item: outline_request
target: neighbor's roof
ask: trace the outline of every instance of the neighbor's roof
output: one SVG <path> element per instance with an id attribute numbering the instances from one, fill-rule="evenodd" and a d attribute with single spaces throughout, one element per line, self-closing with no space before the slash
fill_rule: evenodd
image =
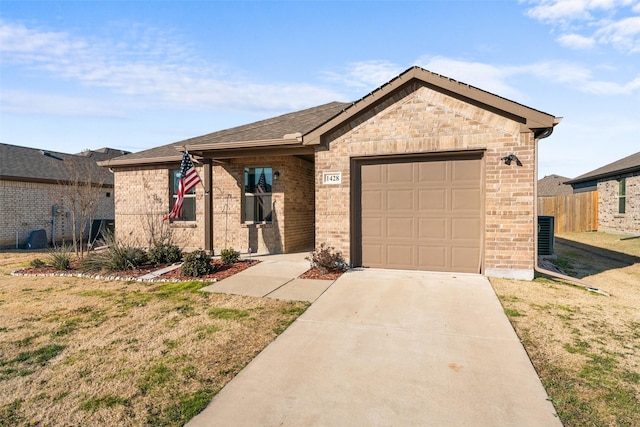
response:
<path id="1" fill-rule="evenodd" d="M 546 197 L 561 196 L 573 194 L 573 188 L 565 183 L 570 179 L 565 177 L 553 174 L 553 175 L 546 176 L 538 181 L 538 189 L 537 193 L 538 197 Z"/>
<path id="2" fill-rule="evenodd" d="M 104 166 L 123 166 L 155 163 L 176 162 L 180 160 L 180 151 L 185 148 L 190 151 L 201 152 L 212 150 L 230 150 L 274 147 L 291 148 L 306 147 L 320 144 L 322 136 L 339 127 L 369 108 L 381 102 L 410 82 L 419 81 L 431 88 L 519 122 L 522 128 L 536 132 L 537 137 L 548 136 L 561 119 L 477 88 L 418 67 L 412 67 L 384 85 L 376 89 L 356 102 L 350 103 L 335 102 L 304 110 L 174 143 L 129 155 L 125 158 L 118 158 L 100 163 Z"/>
<path id="3" fill-rule="evenodd" d="M 94 183 L 102 183 L 109 186 L 113 186 L 113 175 L 104 168 L 97 165 L 96 161 L 125 154 L 125 151 L 106 148 L 90 151 L 86 151 L 76 155 L 0 143 L 0 179 L 19 181 L 57 183 L 67 181 L 70 177 L 70 167 L 75 167 L 80 171 L 89 173 Z"/>
<path id="4" fill-rule="evenodd" d="M 640 171 L 640 152 L 639 152 L 611 163 L 587 173 L 567 182 L 569 184 L 576 184 L 582 182 L 590 181 L 609 177 L 628 173 L 636 171 Z"/>

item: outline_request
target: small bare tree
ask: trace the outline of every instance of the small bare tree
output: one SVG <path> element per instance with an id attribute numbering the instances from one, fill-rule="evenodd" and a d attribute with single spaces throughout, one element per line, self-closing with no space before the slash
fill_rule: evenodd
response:
<path id="1" fill-rule="evenodd" d="M 99 167 L 90 159 L 80 158 L 76 159 L 67 159 L 64 164 L 66 177 L 59 182 L 61 190 L 61 198 L 64 202 L 65 207 L 69 210 L 71 217 L 73 247 L 77 257 L 82 259 L 88 249 L 88 244 L 85 240 L 85 236 L 90 237 L 93 231 L 92 226 L 99 207 L 99 202 L 102 195 L 102 188 L 107 178 L 109 173 L 106 169 Z"/>

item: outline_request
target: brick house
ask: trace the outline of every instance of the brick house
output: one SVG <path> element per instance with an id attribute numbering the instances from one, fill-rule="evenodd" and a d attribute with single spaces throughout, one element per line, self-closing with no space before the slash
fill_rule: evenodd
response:
<path id="1" fill-rule="evenodd" d="M 5 144 L 0 144 L 0 247 L 24 247 L 32 230 L 45 229 L 48 241 L 70 241 L 72 236 L 70 206 L 65 200 L 66 188 L 68 188 L 71 173 L 76 172 L 81 174 L 79 182 L 89 179 L 96 185 L 95 190 L 98 205 L 95 219 L 114 219 L 113 176 L 105 169 L 98 166 L 96 162 L 127 154 L 123 151 L 107 148 L 85 151 L 79 154 L 69 154 Z"/>
<path id="2" fill-rule="evenodd" d="M 145 242 L 145 223 L 170 211 L 182 149 L 186 148 L 193 156 L 204 183 L 185 199 L 185 218 L 170 225 L 175 241 L 186 247 L 216 250 L 227 247 L 263 253 L 304 251 L 324 243 L 339 250 L 352 265 L 359 266 L 481 273 L 492 276 L 533 278 L 535 226 L 534 181 L 536 177 L 537 141 L 550 135 L 559 118 L 414 66 L 353 104 L 335 102 L 136 153 L 100 163 L 113 169 L 115 176 L 117 238 Z"/>
<path id="3" fill-rule="evenodd" d="M 638 152 L 589 172 L 567 182 L 571 185 L 576 193 L 582 192 L 597 191 L 598 195 L 598 231 L 615 232 L 636 234 L 640 233 L 640 152 Z"/>

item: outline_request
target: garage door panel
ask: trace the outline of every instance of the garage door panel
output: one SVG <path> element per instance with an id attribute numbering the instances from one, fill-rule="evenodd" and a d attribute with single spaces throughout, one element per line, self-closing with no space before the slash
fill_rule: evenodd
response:
<path id="1" fill-rule="evenodd" d="M 414 179 L 413 170 L 413 164 L 409 163 L 397 163 L 395 164 L 389 164 L 386 170 L 387 173 L 386 178 L 386 183 L 392 184 L 403 183 L 413 183 Z"/>
<path id="2" fill-rule="evenodd" d="M 453 188 L 451 191 L 452 206 L 451 207 L 453 211 L 468 210 L 475 212 L 479 210 L 481 205 L 481 197 L 480 192 L 478 188 L 468 189 L 462 189 Z"/>
<path id="3" fill-rule="evenodd" d="M 453 247 L 451 250 L 451 267 L 453 271 L 477 273 L 479 265 L 479 257 L 480 255 L 479 248 L 473 247 Z"/>
<path id="4" fill-rule="evenodd" d="M 418 193 L 418 204 L 420 211 L 443 211 L 447 209 L 448 205 L 448 191 L 444 188 L 435 188 L 431 189 L 420 189 Z"/>
<path id="5" fill-rule="evenodd" d="M 380 238 L 385 237 L 384 226 L 384 219 L 380 217 L 368 217 L 362 219 L 362 223 L 363 237 L 365 234 L 368 239 L 375 238 Z"/>
<path id="6" fill-rule="evenodd" d="M 388 190 L 386 194 L 387 205 L 386 207 L 388 211 L 403 210 L 413 210 L 414 206 L 414 189 L 396 189 L 394 190 Z"/>
<path id="7" fill-rule="evenodd" d="M 426 239 L 439 239 L 443 240 L 446 239 L 448 226 L 446 218 L 418 218 L 418 235 L 417 237 L 421 240 Z"/>
<path id="8" fill-rule="evenodd" d="M 361 226 L 362 246 L 362 264 L 371 267 L 444 271 L 479 272 L 483 223 L 482 218 L 483 203 L 481 182 L 482 160 L 442 160 L 434 161 L 426 159 L 401 162 L 380 163 L 373 168 L 362 166 Z M 370 176 L 372 181 L 364 182 Z"/>
<path id="9" fill-rule="evenodd" d="M 378 244 L 363 244 L 362 249 L 363 265 L 370 267 L 385 267 L 386 261 L 383 256 L 384 252 L 387 249 L 380 243 Z M 366 260 L 366 263 L 363 261 Z"/>
<path id="10" fill-rule="evenodd" d="M 419 246 L 418 251 L 418 263 L 419 269 L 444 271 L 447 265 L 447 251 L 445 246 Z"/>
<path id="11" fill-rule="evenodd" d="M 361 178 L 363 184 L 376 184 L 380 185 L 383 181 L 383 165 L 379 164 L 375 164 L 371 165 L 363 165 L 361 168 Z"/>
<path id="12" fill-rule="evenodd" d="M 439 182 L 442 183 L 447 181 L 448 172 L 447 161 L 431 161 L 429 162 L 422 162 L 418 164 L 418 182 L 425 183 L 435 183 Z"/>
<path id="13" fill-rule="evenodd" d="M 478 179 L 481 175 L 481 162 L 477 160 L 459 160 L 451 163 L 452 182 L 461 182 L 466 181 L 474 183 L 479 183 Z"/>
<path id="14" fill-rule="evenodd" d="M 405 269 L 412 269 L 414 264 L 414 254 L 415 248 L 413 245 L 393 244 L 388 244 L 386 249 L 387 263 L 388 268 Z"/>
<path id="15" fill-rule="evenodd" d="M 451 240 L 470 240 L 475 241 L 479 240 L 481 234 L 480 223 L 481 223 L 479 218 L 451 218 Z"/>
<path id="16" fill-rule="evenodd" d="M 394 239 L 405 238 L 413 240 L 414 236 L 414 225 L 415 217 L 393 217 L 391 218 L 387 218 L 387 236 L 388 236 Z"/>
<path id="17" fill-rule="evenodd" d="M 374 211 L 382 211 L 384 206 L 383 198 L 383 194 L 382 190 L 362 190 L 362 208 L 363 212 Z"/>

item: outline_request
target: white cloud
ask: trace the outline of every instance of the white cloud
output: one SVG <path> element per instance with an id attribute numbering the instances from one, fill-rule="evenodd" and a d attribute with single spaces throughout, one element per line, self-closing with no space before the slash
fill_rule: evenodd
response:
<path id="1" fill-rule="evenodd" d="M 616 22 L 611 22 L 601 26 L 601 27 L 596 33 L 599 42 L 610 45 L 622 51 L 632 53 L 636 53 L 640 52 L 640 16 L 627 18 Z"/>
<path id="2" fill-rule="evenodd" d="M 233 73 L 225 73 L 215 64 L 203 63 L 196 53 L 192 53 L 172 37 L 158 30 L 138 26 L 126 27 L 129 34 L 118 34 L 125 39 L 116 43 L 109 39 L 88 40 L 60 31 L 44 31 L 0 20 L 0 51 L 3 68 L 14 66 L 21 70 L 26 68 L 34 74 L 45 73 L 47 78 L 75 82 L 87 87 L 103 88 L 125 100 L 126 107 L 148 108 L 153 107 L 177 107 L 200 110 L 205 109 L 234 108 L 249 110 L 285 110 L 305 107 L 344 98 L 340 93 L 306 84 L 275 83 L 271 84 L 248 83 Z M 82 114 L 86 99 L 78 99 L 74 101 L 67 97 L 59 97 L 61 106 L 69 109 L 69 114 Z M 365 81 L 378 78 L 376 72 L 383 74 L 383 70 L 372 65 L 359 67 L 358 72 Z M 48 107 L 57 95 L 33 94 L 24 98 L 40 98 L 43 111 L 56 112 Z M 2 104 L 3 110 L 22 111 L 22 106 L 29 105 L 14 100 L 11 104 Z M 110 114 L 109 109 L 95 107 L 87 110 L 99 114 Z"/>
<path id="3" fill-rule="evenodd" d="M 18 114 L 27 114 L 61 116 L 109 117 L 116 118 L 123 117 L 122 112 L 112 107 L 94 99 L 86 98 L 28 92 L 22 91 L 4 90 L 0 95 L 0 103 L 4 112 Z"/>
<path id="4" fill-rule="evenodd" d="M 590 37 L 585 37 L 578 34 L 566 34 L 558 37 L 558 42 L 562 45 L 569 48 L 579 50 L 584 50 L 591 49 L 596 43 L 594 39 Z"/>
<path id="5" fill-rule="evenodd" d="M 527 3 L 534 5 L 525 12 L 528 16 L 559 28 L 564 34 L 557 39 L 561 45 L 574 49 L 581 49 L 590 48 L 596 43 L 606 46 L 610 46 L 624 53 L 640 53 L 640 3 L 636 0 L 532 0 Z"/>
<path id="6" fill-rule="evenodd" d="M 400 74 L 405 69 L 388 61 L 376 60 L 349 63 L 341 71 L 330 71 L 323 73 L 328 80 L 353 87 L 370 89 L 373 87 L 377 87 L 385 83 Z"/>

